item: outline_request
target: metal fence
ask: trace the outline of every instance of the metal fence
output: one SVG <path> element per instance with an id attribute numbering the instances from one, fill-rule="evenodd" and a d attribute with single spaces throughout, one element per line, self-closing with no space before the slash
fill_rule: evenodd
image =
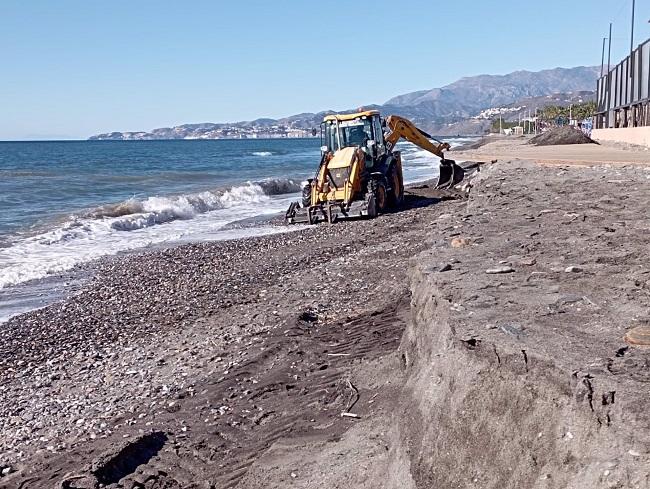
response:
<path id="1" fill-rule="evenodd" d="M 610 128 L 650 126 L 650 39 L 648 39 L 615 67 L 597 81 L 597 110 L 594 122 L 594 128 Z"/>

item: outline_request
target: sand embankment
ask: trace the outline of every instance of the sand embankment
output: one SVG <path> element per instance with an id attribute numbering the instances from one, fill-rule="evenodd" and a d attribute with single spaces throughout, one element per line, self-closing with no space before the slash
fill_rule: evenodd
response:
<path id="1" fill-rule="evenodd" d="M 413 318 L 402 340 L 400 350 L 408 378 L 397 417 L 399 436 L 393 446 L 404 447 L 415 487 L 550 488 L 648 487 L 650 470 L 649 351 L 628 346 L 623 339 L 627 330 L 650 323 L 650 271 L 646 253 L 650 228 L 650 169 L 574 168 L 549 169 L 528 163 L 505 163 L 486 170 L 486 179 L 474 188 L 464 215 L 449 219 L 468 244 L 455 248 L 443 242 L 420 254 L 411 276 Z M 439 272 L 444 263 L 452 264 L 452 270 Z"/>
<path id="2" fill-rule="evenodd" d="M 451 151 L 447 156 L 459 160 L 475 160 L 490 161 L 494 160 L 505 161 L 515 159 L 531 161 L 542 164 L 557 164 L 586 166 L 595 165 L 612 165 L 617 166 L 650 164 L 650 149 L 638 146 L 606 142 L 599 144 L 580 144 L 553 146 L 535 146 L 527 144 L 530 138 L 526 137 L 502 137 L 494 136 L 485 140 L 489 142 L 475 149 Z"/>
<path id="3" fill-rule="evenodd" d="M 0 479 L 0 487 L 237 487 L 360 487 L 423 488 L 427 487 L 544 488 L 648 487 L 650 463 L 649 352 L 625 344 L 624 332 L 650 318 L 650 272 L 646 258 L 650 228 L 650 169 L 637 167 L 549 168 L 528 162 L 486 164 L 468 199 L 444 200 L 427 186 L 411 189 L 405 210 L 373 220 L 324 225 L 294 233 L 230 242 L 194 244 L 106 261 L 93 281 L 65 302 L 11 320 L 0 332 L 1 406 L 0 464 L 15 471 Z"/>

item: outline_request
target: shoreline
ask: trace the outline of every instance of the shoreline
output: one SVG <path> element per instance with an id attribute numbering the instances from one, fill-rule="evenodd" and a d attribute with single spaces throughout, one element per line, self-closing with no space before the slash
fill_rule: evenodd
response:
<path id="1" fill-rule="evenodd" d="M 130 256 L 180 247 L 188 244 L 218 242 L 226 242 L 242 240 L 296 231 L 301 230 L 301 226 L 285 229 L 278 223 L 281 213 L 260 215 L 243 219 L 226 224 L 220 231 L 240 231 L 243 235 L 232 238 L 224 238 L 210 239 L 206 237 L 198 237 L 158 243 L 146 247 L 123 250 L 113 254 L 106 255 L 75 265 L 71 269 L 51 274 L 47 276 L 17 283 L 0 289 L 0 328 L 11 319 L 52 305 L 78 292 L 103 266 Z M 9 311 L 3 313 L 4 308 Z M 19 304 L 26 303 L 25 307 Z"/>
<path id="2" fill-rule="evenodd" d="M 223 225 L 217 232 L 239 231 L 241 236 L 221 238 L 212 238 L 207 234 L 156 243 L 148 246 L 118 251 L 114 254 L 109 254 L 76 264 L 72 268 L 41 277 L 10 285 L 0 289 L 0 327 L 13 317 L 39 309 L 63 299 L 70 293 L 74 293 L 74 289 L 67 291 L 67 282 L 82 284 L 91 276 L 104 261 L 118 259 L 122 257 L 147 251 L 178 247 L 190 243 L 199 243 L 217 241 L 228 241 L 295 231 L 299 230 L 302 226 L 296 225 L 287 228 L 283 219 L 284 211 L 275 213 L 261 214 L 250 217 L 244 217 Z M 406 182 L 406 188 L 434 182 L 431 178 L 421 178 Z M 20 301 L 28 305 L 23 307 L 13 304 L 17 295 L 24 296 Z M 50 298 L 44 298 L 50 287 L 55 289 Z M 280 198 L 287 197 L 281 194 L 274 196 Z M 299 200 L 299 193 L 294 197 Z M 3 309 L 10 311 L 4 313 Z"/>

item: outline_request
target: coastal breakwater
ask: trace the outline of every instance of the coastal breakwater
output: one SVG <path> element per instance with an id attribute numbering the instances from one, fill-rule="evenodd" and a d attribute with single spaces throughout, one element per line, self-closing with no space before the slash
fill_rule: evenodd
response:
<path id="1" fill-rule="evenodd" d="M 53 480 L 68 487 L 246 487 L 487 487 L 491 488 L 648 487 L 648 351 L 625 344 L 624 333 L 649 317 L 650 271 L 646 264 L 650 170 L 642 168 L 577 168 L 501 162 L 484 167 L 468 198 L 452 199 L 421 184 L 408 190 L 405 210 L 370 221 L 357 221 L 235 242 L 193 244 L 110 260 L 85 290 L 61 303 L 10 321 L 1 333 L 0 360 L 3 392 L 1 465 L 11 467 L 0 487 L 50 487 Z"/>

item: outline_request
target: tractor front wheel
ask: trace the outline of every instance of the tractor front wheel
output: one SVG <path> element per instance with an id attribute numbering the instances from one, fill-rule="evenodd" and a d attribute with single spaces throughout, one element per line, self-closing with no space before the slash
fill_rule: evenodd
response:
<path id="1" fill-rule="evenodd" d="M 385 183 L 380 179 L 371 179 L 368 183 L 368 188 L 366 193 L 368 213 L 368 217 L 373 218 L 377 216 L 378 214 L 386 211 L 388 206 L 388 197 Z"/>
<path id="2" fill-rule="evenodd" d="M 303 187 L 302 192 L 302 205 L 303 207 L 307 207 L 311 206 L 311 183 L 308 183 Z"/>

